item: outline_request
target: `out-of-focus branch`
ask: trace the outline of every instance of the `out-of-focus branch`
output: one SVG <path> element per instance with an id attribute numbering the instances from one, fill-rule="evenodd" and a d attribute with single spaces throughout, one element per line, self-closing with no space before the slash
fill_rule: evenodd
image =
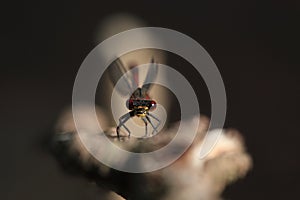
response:
<path id="1" fill-rule="evenodd" d="M 209 119 L 205 117 L 201 117 L 201 121 L 196 138 L 193 143 L 185 153 L 176 161 L 168 167 L 150 173 L 138 174 L 132 174 L 118 171 L 110 168 L 97 161 L 86 149 L 83 145 L 76 131 L 72 116 L 71 111 L 67 110 L 61 117 L 58 122 L 53 148 L 55 153 L 60 159 L 64 165 L 68 165 L 69 169 L 76 168 L 78 172 L 84 174 L 92 181 L 101 186 L 104 186 L 121 195 L 122 197 L 114 194 L 108 193 L 106 198 L 115 200 L 124 198 L 134 200 L 146 199 L 179 200 L 183 199 L 196 200 L 202 199 L 209 200 L 220 199 L 220 196 L 226 185 L 239 178 L 242 178 L 252 166 L 252 161 L 250 156 L 245 150 L 244 142 L 240 133 L 235 130 L 225 130 L 217 144 L 207 157 L 203 159 L 199 159 L 199 153 L 204 136 L 208 128 Z M 97 114 L 102 126 L 107 127 L 105 133 L 111 140 L 115 144 L 129 151 L 146 152 L 152 151 L 164 146 L 171 141 L 176 131 L 177 124 L 161 133 L 142 142 L 133 137 L 129 139 L 122 141 L 117 140 L 114 126 L 109 128 L 109 123 L 105 121 L 104 113 L 97 107 Z M 84 107 L 82 113 L 88 123 L 88 116 L 84 115 Z M 93 137 L 92 133 L 89 137 Z"/>

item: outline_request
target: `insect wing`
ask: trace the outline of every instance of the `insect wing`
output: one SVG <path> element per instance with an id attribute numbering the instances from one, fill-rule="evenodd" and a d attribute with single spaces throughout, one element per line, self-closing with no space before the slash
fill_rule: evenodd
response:
<path id="1" fill-rule="evenodd" d="M 127 96 L 132 94 L 137 86 L 131 73 L 126 73 L 126 70 L 121 60 L 118 58 L 112 63 L 108 70 L 110 78 L 116 89 L 122 96 Z"/>
<path id="2" fill-rule="evenodd" d="M 151 61 L 146 77 L 143 85 L 142 88 L 143 91 L 147 91 L 148 92 L 153 85 L 153 83 L 152 83 L 155 79 L 157 75 L 158 71 L 158 64 L 154 62 L 154 58 L 152 58 Z"/>

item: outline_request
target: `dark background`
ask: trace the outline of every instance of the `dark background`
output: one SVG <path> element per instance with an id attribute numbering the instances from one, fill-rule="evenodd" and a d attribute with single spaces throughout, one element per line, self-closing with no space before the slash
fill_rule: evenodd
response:
<path id="1" fill-rule="evenodd" d="M 235 127 L 243 133 L 248 149 L 254 160 L 254 167 L 247 177 L 228 187 L 223 195 L 228 199 L 295 199 L 300 188 L 299 129 L 299 102 L 300 98 L 299 77 L 299 25 L 300 1 L 240 1 L 236 0 L 222 1 L 201 1 L 196 5 L 186 1 L 179 3 L 172 1 L 140 1 L 35 1 L 14 2 L 1 6 L 1 74 L 0 78 L 1 138 L 1 199 L 100 199 L 95 188 L 89 186 L 83 178 L 65 174 L 55 159 L 40 149 L 39 141 L 51 132 L 54 122 L 64 107 L 70 105 L 74 78 L 79 67 L 84 58 L 95 45 L 94 40 L 95 29 L 103 17 L 117 12 L 127 12 L 143 19 L 151 26 L 170 28 L 185 33 L 197 41 L 208 51 L 220 70 L 227 90 L 228 104 L 226 127 Z M 209 112 L 208 108 L 203 112 Z"/>

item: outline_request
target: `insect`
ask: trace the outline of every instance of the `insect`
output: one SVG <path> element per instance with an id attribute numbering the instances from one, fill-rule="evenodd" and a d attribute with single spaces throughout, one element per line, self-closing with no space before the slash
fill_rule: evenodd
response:
<path id="1" fill-rule="evenodd" d="M 129 110 L 130 111 L 119 118 L 119 123 L 116 129 L 117 135 L 119 139 L 120 137 L 119 131 L 122 126 L 128 133 L 128 137 L 130 137 L 131 132 L 125 124 L 131 118 L 135 116 L 139 117 L 143 121 L 145 125 L 145 136 L 148 136 L 148 123 L 150 123 L 153 129 L 152 136 L 156 132 L 158 132 L 157 128 L 158 128 L 160 124 L 160 120 L 154 115 L 149 112 L 155 110 L 157 105 L 155 100 L 151 99 L 148 93 L 152 86 L 153 82 L 157 75 L 158 69 L 158 64 L 154 62 L 154 58 L 151 59 L 150 65 L 144 82 L 142 86 L 138 87 L 138 67 L 132 67 L 132 70 L 128 73 L 126 73 L 126 69 L 119 58 L 113 62 L 111 67 L 109 68 L 109 72 L 111 80 L 115 85 L 118 81 L 122 82 L 115 87 L 119 93 L 124 96 L 131 94 L 129 99 L 127 100 L 126 105 Z M 156 127 L 152 122 L 151 118 L 157 121 Z"/>

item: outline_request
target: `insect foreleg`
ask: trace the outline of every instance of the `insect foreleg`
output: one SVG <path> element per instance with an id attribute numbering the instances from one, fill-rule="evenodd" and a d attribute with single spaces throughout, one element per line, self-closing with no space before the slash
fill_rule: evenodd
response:
<path id="1" fill-rule="evenodd" d="M 145 124 L 145 136 L 149 135 L 147 133 L 147 126 L 148 124 L 146 119 L 144 118 L 146 117 L 141 117 L 142 121 L 143 120 Z"/>
<path id="2" fill-rule="evenodd" d="M 129 129 L 127 128 L 125 124 L 128 120 L 129 118 L 130 120 L 131 114 L 132 113 L 127 113 L 119 118 L 119 125 L 118 125 L 116 130 L 118 138 L 120 137 L 119 134 L 119 129 L 123 126 L 127 131 L 130 137 L 130 133 L 131 133 Z"/>
<path id="3" fill-rule="evenodd" d="M 158 123 L 155 127 L 155 129 L 153 126 L 154 129 L 152 133 L 153 135 L 155 130 L 156 131 L 158 132 L 157 129 L 160 125 L 161 122 L 157 117 L 150 113 L 147 113 L 147 115 L 155 119 Z M 148 116 L 149 120 L 150 120 L 150 119 Z M 152 124 L 151 121 L 150 123 Z"/>
<path id="4" fill-rule="evenodd" d="M 151 120 L 147 115 L 146 118 L 149 122 L 153 128 L 154 129 L 152 133 L 153 136 L 154 132 L 154 131 L 158 132 L 157 128 L 158 126 L 155 127 Z"/>

